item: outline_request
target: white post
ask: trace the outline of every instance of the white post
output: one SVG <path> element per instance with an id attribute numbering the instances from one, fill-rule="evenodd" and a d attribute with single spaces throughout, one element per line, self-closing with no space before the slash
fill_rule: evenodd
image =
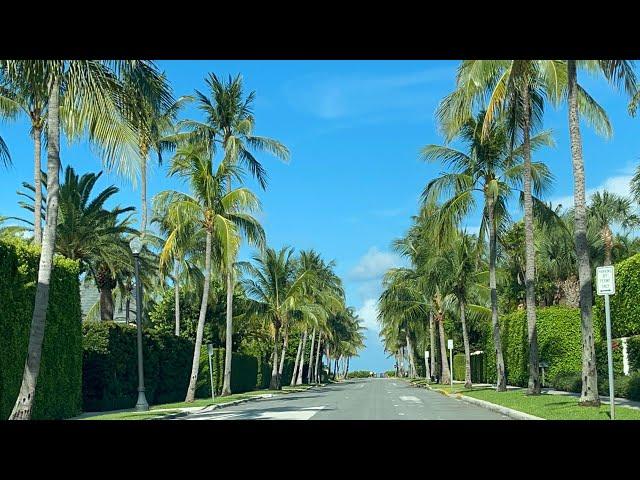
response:
<path id="1" fill-rule="evenodd" d="M 215 394 L 213 378 L 212 363 L 212 356 L 213 350 L 212 345 L 208 345 L 208 350 L 209 362 L 210 372 L 211 392 L 211 396 L 213 402 L 215 399 Z"/>
<path id="2" fill-rule="evenodd" d="M 612 337 L 611 328 L 610 311 L 609 294 L 604 294 L 605 302 L 606 326 L 607 343 L 608 361 L 609 390 L 610 404 L 611 419 L 615 420 L 615 407 L 614 384 L 613 366 L 612 345 Z"/>
<path id="3" fill-rule="evenodd" d="M 450 379 L 451 389 L 453 386 L 453 362 L 452 358 L 453 344 L 453 340 L 449 338 L 448 343 L 448 347 L 450 351 Z"/>
<path id="4" fill-rule="evenodd" d="M 425 350 L 425 377 L 427 380 L 430 379 L 429 362 L 429 351 L 427 350 Z"/>

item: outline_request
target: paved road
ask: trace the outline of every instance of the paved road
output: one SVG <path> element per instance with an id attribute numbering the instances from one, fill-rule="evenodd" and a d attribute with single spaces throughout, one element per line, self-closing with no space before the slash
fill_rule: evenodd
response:
<path id="1" fill-rule="evenodd" d="M 389 378 L 372 378 L 352 380 L 337 384 L 333 384 L 303 392 L 289 394 L 271 399 L 263 399 L 207 412 L 190 415 L 179 419 L 192 420 L 238 420 L 242 419 L 263 420 L 269 419 L 290 420 L 485 420 L 501 420 L 509 418 L 498 413 L 457 400 L 426 389 L 413 387 L 405 381 Z"/>

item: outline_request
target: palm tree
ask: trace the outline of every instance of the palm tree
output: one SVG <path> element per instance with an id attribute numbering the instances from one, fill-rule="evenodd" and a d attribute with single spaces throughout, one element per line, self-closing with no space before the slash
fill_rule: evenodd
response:
<path id="1" fill-rule="evenodd" d="M 489 280 L 491 292 L 492 320 L 497 372 L 497 391 L 506 391 L 506 380 L 499 327 L 496 282 L 497 233 L 502 230 L 508 219 L 507 202 L 513 191 L 517 191 L 522 183 L 524 166 L 520 160 L 524 153 L 524 145 L 514 144 L 510 135 L 509 126 L 504 117 L 497 117 L 483 133 L 485 112 L 481 111 L 475 118 L 468 118 L 459 130 L 457 136 L 467 145 L 468 153 L 446 146 L 428 145 L 422 149 L 422 158 L 426 161 L 441 161 L 448 164 L 454 172 L 444 174 L 428 183 L 423 193 L 425 203 L 434 203 L 446 193 L 451 192 L 437 216 L 436 222 L 437 240 L 441 245 L 450 237 L 463 218 L 475 207 L 474 193 L 481 192 L 484 202 L 480 236 L 484 238 L 488 229 L 489 245 Z M 533 190 L 539 195 L 549 183 L 552 177 L 545 165 L 538 162 L 531 162 Z M 532 149 L 551 144 L 552 140 L 549 132 L 542 132 L 530 138 L 530 145 Z M 541 209 L 546 207 L 543 203 L 534 198 L 535 205 Z"/>
<path id="2" fill-rule="evenodd" d="M 48 96 L 47 88 L 43 78 L 31 79 L 28 83 L 24 77 L 15 77 L 11 83 L 6 80 L 0 80 L 0 116 L 13 119 L 23 112 L 29 118 L 31 125 L 31 134 L 34 144 L 34 182 L 35 204 L 39 206 L 42 202 L 41 149 L 42 134 L 45 127 Z M 38 212 L 34 212 L 34 241 L 36 245 L 40 245 L 42 240 L 42 220 Z M 0 159 L 4 159 L 2 153 L 4 144 L 0 139 Z M 44 74 L 44 70 L 39 70 L 38 74 Z"/>
<path id="3" fill-rule="evenodd" d="M 171 234 L 178 238 L 183 236 L 185 229 L 197 224 L 205 233 L 205 267 L 204 282 L 201 305 L 199 314 L 191 376 L 185 400 L 187 402 L 194 402 L 199 368 L 199 361 L 212 272 L 212 259 L 215 239 L 216 261 L 220 269 L 227 271 L 233 268 L 233 260 L 239 248 L 242 232 L 251 243 L 260 247 L 264 241 L 264 232 L 258 222 L 248 213 L 259 208 L 259 200 L 248 188 L 240 188 L 229 190 L 225 187 L 229 178 L 240 179 L 243 172 L 235 165 L 222 161 L 214 171 L 212 164 L 212 152 L 208 145 L 193 143 L 179 147 L 173 159 L 169 173 L 188 181 L 191 187 L 192 195 L 174 191 L 164 191 L 159 193 L 155 199 L 158 210 L 166 211 L 169 224 L 174 226 Z M 168 255 L 170 246 L 166 245 L 162 255 Z"/>
<path id="4" fill-rule="evenodd" d="M 118 77 L 120 72 L 137 72 L 138 84 L 141 89 L 151 81 L 156 69 L 151 62 L 139 61 L 112 61 L 74 60 L 70 61 L 54 60 L 1 60 L 0 65 L 3 80 L 12 86 L 21 81 L 47 92 L 47 188 L 48 196 L 46 220 L 44 230 L 27 356 L 20 390 L 10 419 L 30 419 L 39 370 L 48 302 L 49 288 L 55 245 L 59 199 L 60 141 L 61 120 L 68 138 L 72 140 L 88 135 L 89 140 L 101 149 L 101 155 L 107 163 L 125 159 L 130 151 L 135 137 L 133 130 L 127 122 L 122 122 L 119 106 L 122 90 Z"/>
<path id="5" fill-rule="evenodd" d="M 578 61 L 574 60 L 567 60 L 567 95 L 569 130 L 574 181 L 574 232 L 580 290 L 581 327 L 583 342 L 582 374 L 583 380 L 580 404 L 586 406 L 600 406 L 597 384 L 597 376 L 595 350 L 593 335 L 592 308 L 593 299 L 591 270 L 587 234 L 587 221 L 586 192 L 582 144 L 579 121 L 579 110 L 580 92 L 586 93 L 578 83 L 577 74 Z M 618 60 L 608 60 L 593 62 L 580 62 L 588 68 L 598 70 L 611 82 L 624 84 L 626 90 L 634 98 L 637 91 L 635 77 L 631 62 Z"/>
<path id="6" fill-rule="evenodd" d="M 175 150 L 178 137 L 175 130 L 175 125 L 179 111 L 187 102 L 192 101 L 191 97 L 184 96 L 176 100 L 172 98 L 169 87 L 163 74 L 158 85 L 155 85 L 152 92 L 141 92 L 137 87 L 136 78 L 126 77 L 125 82 L 124 111 L 137 131 L 140 162 L 141 216 L 140 231 L 145 233 L 148 225 L 147 202 L 147 166 L 149 154 L 155 152 L 158 164 L 162 165 L 162 155 L 166 152 L 171 152 Z M 157 100 L 164 96 L 164 101 Z"/>
<path id="7" fill-rule="evenodd" d="M 116 278 L 119 271 L 133 268 L 133 260 L 125 236 L 138 234 L 131 226 L 131 215 L 119 220 L 120 215 L 134 211 L 134 207 L 106 209 L 104 204 L 120 191 L 113 185 L 103 190 L 91 199 L 94 188 L 103 173 L 87 173 L 80 176 L 69 165 L 65 170 L 65 181 L 60 185 L 59 196 L 59 213 L 56 234 L 56 252 L 66 257 L 80 262 L 80 274 L 86 273 L 93 278 L 100 293 L 101 320 L 113 320 L 114 305 L 112 293 L 117 284 Z M 29 204 L 21 201 L 21 206 L 31 212 L 35 211 L 35 203 Z M 35 191 L 35 186 L 25 183 L 24 187 L 31 192 Z M 47 196 L 45 192 L 42 197 L 42 202 L 46 204 Z M 35 202 L 35 196 L 22 195 Z M 22 220 L 32 226 L 32 221 Z"/>
<path id="8" fill-rule="evenodd" d="M 612 265 L 612 254 L 614 237 L 611 228 L 611 224 L 621 224 L 623 228 L 627 228 L 637 223 L 637 217 L 632 212 L 631 205 L 631 201 L 628 199 L 607 191 L 597 192 L 592 196 L 591 203 L 588 207 L 588 221 L 599 231 L 604 248 L 604 266 Z"/>
<path id="9" fill-rule="evenodd" d="M 277 251 L 268 247 L 264 252 L 253 256 L 253 264 L 247 263 L 243 265 L 251 277 L 243 280 L 242 284 L 251 301 L 249 307 L 253 315 L 269 320 L 273 328 L 273 357 L 272 374 L 269 389 L 281 389 L 278 359 L 278 350 L 280 346 L 280 333 L 281 329 L 293 314 L 314 318 L 320 313 L 317 305 L 307 303 L 304 297 L 304 285 L 307 278 L 311 273 L 299 270 L 292 255 L 293 251 L 291 247 L 284 247 Z"/>
<path id="10" fill-rule="evenodd" d="M 198 107 L 205 115 L 205 122 L 186 120 L 179 123 L 190 131 L 189 137 L 205 141 L 214 149 L 218 146 L 222 147 L 225 161 L 234 164 L 239 163 L 248 169 L 257 180 L 262 188 L 266 188 L 267 178 L 265 169 L 251 151 L 266 151 L 286 161 L 289 157 L 289 150 L 275 139 L 253 135 L 255 121 L 252 110 L 255 92 L 250 92 L 245 98 L 243 90 L 242 78 L 239 74 L 234 78 L 229 77 L 226 83 L 219 79 L 215 74 L 211 73 L 205 81 L 209 91 L 209 96 L 197 90 L 195 96 Z M 233 277 L 233 272 L 230 268 L 226 273 L 226 281 L 227 295 L 225 372 L 222 392 L 222 396 L 231 394 L 231 373 L 233 321 L 233 293 L 235 281 Z M 231 189 L 231 179 L 228 180 L 228 189 Z"/>

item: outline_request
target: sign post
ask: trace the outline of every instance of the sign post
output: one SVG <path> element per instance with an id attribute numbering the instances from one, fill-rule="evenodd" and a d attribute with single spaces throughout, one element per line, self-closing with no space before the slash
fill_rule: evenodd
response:
<path id="1" fill-rule="evenodd" d="M 451 367 L 450 368 L 450 379 L 451 387 L 453 387 L 453 361 L 452 357 L 453 345 L 453 340 L 449 338 L 448 343 L 448 348 L 450 352 L 450 363 Z"/>
<path id="2" fill-rule="evenodd" d="M 212 344 L 208 344 L 207 346 L 208 348 L 209 364 L 210 372 L 211 392 L 212 402 L 215 398 L 215 394 L 213 378 L 212 364 L 213 346 Z"/>
<path id="3" fill-rule="evenodd" d="M 608 365 L 609 387 L 609 392 L 611 419 L 615 420 L 615 404 L 613 371 L 612 340 L 610 310 L 609 295 L 615 294 L 615 275 L 613 266 L 596 267 L 597 295 L 604 296 L 605 302 L 606 330 L 607 340 Z"/>
<path id="4" fill-rule="evenodd" d="M 425 350 L 425 377 L 428 381 L 431 377 L 431 373 L 429 370 L 429 351 L 427 350 Z"/>

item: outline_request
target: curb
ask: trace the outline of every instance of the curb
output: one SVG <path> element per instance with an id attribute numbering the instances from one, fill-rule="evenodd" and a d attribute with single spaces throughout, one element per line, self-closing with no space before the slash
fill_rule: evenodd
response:
<path id="1" fill-rule="evenodd" d="M 434 388 L 425 384 L 424 386 L 428 389 L 439 393 L 448 397 L 459 399 L 467 403 L 482 407 L 496 412 L 517 420 L 544 420 L 546 419 L 522 412 L 486 401 L 463 395 L 459 393 L 451 394 L 443 390 Z M 411 384 L 415 386 L 417 385 Z"/>

